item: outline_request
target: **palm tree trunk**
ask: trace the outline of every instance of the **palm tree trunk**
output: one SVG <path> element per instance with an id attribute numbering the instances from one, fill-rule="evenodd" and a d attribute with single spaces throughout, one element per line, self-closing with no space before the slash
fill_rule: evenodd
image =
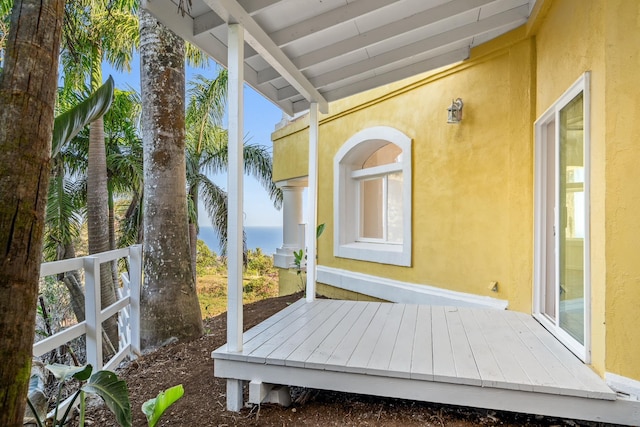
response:
<path id="1" fill-rule="evenodd" d="M 0 167 L 0 281 L 0 406 L 0 425 L 12 427 L 22 425 L 29 381 L 35 325 L 35 317 L 44 227 L 44 216 L 50 172 L 50 155 L 57 81 L 58 59 L 64 4 L 64 0 L 16 0 L 11 17 L 11 28 L 7 41 L 3 72 L 0 76 Z"/>
<path id="2" fill-rule="evenodd" d="M 191 255 L 191 261 L 194 280 L 197 285 L 197 273 L 196 269 L 197 261 L 197 231 L 198 227 L 197 223 L 198 219 L 198 189 L 196 185 L 190 189 L 188 198 L 193 202 L 193 208 L 195 212 L 195 221 L 194 223 L 190 216 L 189 221 L 189 239 Z"/>
<path id="3" fill-rule="evenodd" d="M 81 284 L 81 279 L 80 272 L 77 270 L 63 273 L 59 278 L 66 286 L 70 296 L 71 305 L 78 322 L 84 321 L 86 317 L 85 308 L 85 298 L 84 291 Z M 76 257 L 75 248 L 72 243 L 69 243 L 64 246 L 60 259 L 71 259 Z"/>
<path id="4" fill-rule="evenodd" d="M 144 280 L 141 298 L 141 343 L 143 348 L 153 348 L 164 344 L 173 339 L 191 339 L 202 335 L 203 329 L 200 309 L 193 276 L 190 252 L 186 184 L 185 141 L 185 100 L 184 41 L 169 30 L 146 11 L 140 9 L 140 31 L 141 86 L 143 109 L 142 123 L 144 179 L 143 225 L 144 235 Z"/>
<path id="5" fill-rule="evenodd" d="M 104 139 L 104 128 L 103 119 L 99 118 L 90 124 L 90 137 L 88 159 L 87 188 L 87 209 L 89 254 L 104 252 L 109 250 L 109 221 L 106 158 Z M 115 303 L 116 298 L 110 263 L 105 263 L 100 266 L 100 279 L 101 309 Z M 111 343 L 117 346 L 118 340 L 117 320 L 115 315 L 103 323 L 103 327 Z M 109 346 L 105 346 L 105 355 L 111 355 Z"/>

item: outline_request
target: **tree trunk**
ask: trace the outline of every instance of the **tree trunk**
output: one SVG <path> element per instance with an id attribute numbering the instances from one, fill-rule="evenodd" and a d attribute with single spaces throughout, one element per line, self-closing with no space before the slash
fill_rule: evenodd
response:
<path id="1" fill-rule="evenodd" d="M 69 293 L 71 305 L 78 322 L 84 321 L 86 317 L 85 310 L 85 298 L 84 291 L 81 284 L 81 276 L 79 270 L 74 270 L 72 271 L 63 273 L 59 279 L 63 281 Z M 75 248 L 72 243 L 68 243 L 64 247 L 63 253 L 61 259 L 71 259 L 76 257 Z"/>
<path id="2" fill-rule="evenodd" d="M 104 128 L 103 119 L 99 118 L 90 124 L 90 137 L 88 159 L 87 188 L 87 203 L 88 237 L 89 255 L 110 250 L 109 237 L 109 218 L 108 201 L 106 156 L 104 138 Z M 100 280 L 101 308 L 104 308 L 116 302 L 116 297 L 111 268 L 111 263 L 105 263 L 100 265 Z M 117 347 L 118 341 L 117 318 L 114 316 L 103 322 L 104 331 L 113 345 Z M 104 346 L 106 355 L 112 355 L 109 346 Z"/>
<path id="3" fill-rule="evenodd" d="M 191 219 L 189 219 L 189 238 L 191 258 L 192 268 L 194 280 L 197 285 L 197 274 L 196 270 L 197 258 L 197 231 L 198 227 L 197 223 L 198 213 L 198 190 L 197 186 L 195 186 L 189 190 L 189 197 L 193 204 L 195 212 L 196 223 L 193 223 Z"/>
<path id="4" fill-rule="evenodd" d="M 12 11 L 10 32 L 7 41 L 3 72 L 0 76 L 0 168 L 0 274 L 0 384 L 0 426 L 22 426 L 29 380 L 35 327 L 35 318 L 44 226 L 44 217 L 50 171 L 51 141 L 57 85 L 58 57 L 64 8 L 64 0 L 16 0 Z"/>
<path id="5" fill-rule="evenodd" d="M 202 335 L 203 329 L 200 309 L 193 277 L 190 255 L 186 185 L 185 146 L 185 100 L 184 41 L 170 31 L 144 10 L 140 10 L 140 39 L 143 153 L 144 175 L 143 207 L 144 255 L 144 281 L 141 298 L 141 343 L 143 348 L 154 348 L 175 339 L 191 339 Z"/>

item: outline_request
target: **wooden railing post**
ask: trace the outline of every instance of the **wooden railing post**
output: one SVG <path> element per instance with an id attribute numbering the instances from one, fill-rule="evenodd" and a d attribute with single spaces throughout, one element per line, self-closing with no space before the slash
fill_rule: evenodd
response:
<path id="1" fill-rule="evenodd" d="M 86 332 L 86 343 L 87 363 L 93 366 L 94 372 L 100 370 L 103 366 L 102 343 L 102 329 L 100 283 L 100 262 L 98 257 L 90 256 L 84 258 L 85 282 L 85 307 L 87 331 Z"/>
<path id="2" fill-rule="evenodd" d="M 140 343 L 140 298 L 142 283 L 142 271 L 143 267 L 142 256 L 142 245 L 135 245 L 130 247 L 129 259 L 130 267 L 130 281 L 129 285 L 130 291 L 130 317 L 129 321 L 130 329 L 130 356 L 132 360 L 141 354 Z"/>

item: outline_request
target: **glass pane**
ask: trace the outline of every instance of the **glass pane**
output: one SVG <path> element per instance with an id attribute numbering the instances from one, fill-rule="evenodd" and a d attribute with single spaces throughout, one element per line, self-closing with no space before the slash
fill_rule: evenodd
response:
<path id="1" fill-rule="evenodd" d="M 556 325 L 556 306 L 557 290 L 555 236 L 555 225 L 556 200 L 555 196 L 556 192 L 555 187 L 556 157 L 556 126 L 555 119 L 546 125 L 545 131 L 547 144 L 546 148 L 548 173 L 546 184 L 546 205 L 545 220 L 547 225 L 546 230 L 546 252 L 545 267 L 546 274 L 544 288 L 544 304 L 543 311 Z"/>
<path id="2" fill-rule="evenodd" d="M 387 213 L 387 240 L 392 243 L 396 243 L 401 244 L 403 241 L 403 213 L 402 198 L 403 180 L 401 171 L 388 175 L 387 180 L 388 190 Z"/>
<path id="3" fill-rule="evenodd" d="M 362 169 L 388 164 L 396 163 L 400 161 L 401 157 L 402 151 L 400 147 L 392 143 L 388 143 L 377 150 L 366 159 L 362 166 Z"/>
<path id="4" fill-rule="evenodd" d="M 585 225 L 584 184 L 584 160 L 583 97 L 581 93 L 560 111 L 560 155 L 559 186 L 560 230 L 559 241 L 560 250 L 559 265 L 560 291 L 559 326 L 580 343 L 584 345 L 584 261 L 585 257 L 584 248 Z"/>
<path id="5" fill-rule="evenodd" d="M 360 208 L 361 224 L 360 237 L 374 239 L 383 239 L 383 178 L 375 178 L 377 179 L 364 180 L 360 182 Z"/>

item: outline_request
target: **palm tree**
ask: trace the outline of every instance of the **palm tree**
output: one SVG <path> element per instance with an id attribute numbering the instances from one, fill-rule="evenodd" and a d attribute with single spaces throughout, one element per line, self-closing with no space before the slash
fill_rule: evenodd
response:
<path id="1" fill-rule="evenodd" d="M 185 79 L 184 64 L 185 52 L 184 41 L 169 30 L 146 11 L 139 10 L 140 32 L 141 85 L 143 106 L 142 127 L 144 158 L 144 235 L 143 254 L 145 259 L 144 268 L 144 280 L 141 298 L 141 343 L 143 348 L 157 347 L 172 339 L 187 339 L 200 336 L 203 332 L 202 320 L 191 266 L 188 235 L 187 203 L 185 165 L 185 136 L 184 95 Z"/>
<path id="2" fill-rule="evenodd" d="M 64 0 L 16 0 L 11 17 L 11 28 L 6 41 L 6 51 L 0 75 L 0 171 L 0 269 L 0 358 L 0 426 L 16 427 L 22 425 L 28 387 L 35 327 L 35 316 L 44 227 L 44 216 L 50 168 L 50 148 L 54 119 L 54 111 L 57 81 L 58 57 L 64 10 Z"/>
<path id="3" fill-rule="evenodd" d="M 186 152 L 187 164 L 187 181 L 190 212 L 189 224 L 190 228 L 190 240 L 193 268 L 195 275 L 195 265 L 198 217 L 198 202 L 202 201 L 220 242 L 222 253 L 226 253 L 227 233 L 227 193 L 212 181 L 208 175 L 226 172 L 228 165 L 228 134 L 221 126 L 226 101 L 227 79 L 227 70 L 221 70 L 216 78 L 208 79 L 202 76 L 196 76 L 195 81 L 190 82 L 189 101 L 186 114 L 187 134 Z M 282 202 L 282 194 L 272 181 L 272 163 L 271 156 L 267 148 L 260 145 L 244 144 L 244 163 L 245 173 L 254 176 L 263 186 L 273 201 L 275 206 L 279 208 Z"/>
<path id="4" fill-rule="evenodd" d="M 87 0 L 79 2 L 70 2 L 67 6 L 65 38 L 65 47 L 62 58 L 65 75 L 65 88 L 76 88 L 83 85 L 88 79 L 92 91 L 102 84 L 102 61 L 106 60 L 120 70 L 128 68 L 139 40 L 138 25 L 136 17 L 138 2 L 134 0 L 126 0 L 119 2 L 112 2 L 104 0 Z M 90 124 L 87 183 L 87 209 L 89 253 L 92 254 L 114 249 L 109 228 L 109 198 L 107 166 L 103 118 L 101 117 Z M 115 286 L 113 276 L 114 266 L 102 264 L 100 276 L 102 309 L 116 302 Z M 117 343 L 117 325 L 115 317 L 104 322 L 104 328 L 112 344 Z"/>

